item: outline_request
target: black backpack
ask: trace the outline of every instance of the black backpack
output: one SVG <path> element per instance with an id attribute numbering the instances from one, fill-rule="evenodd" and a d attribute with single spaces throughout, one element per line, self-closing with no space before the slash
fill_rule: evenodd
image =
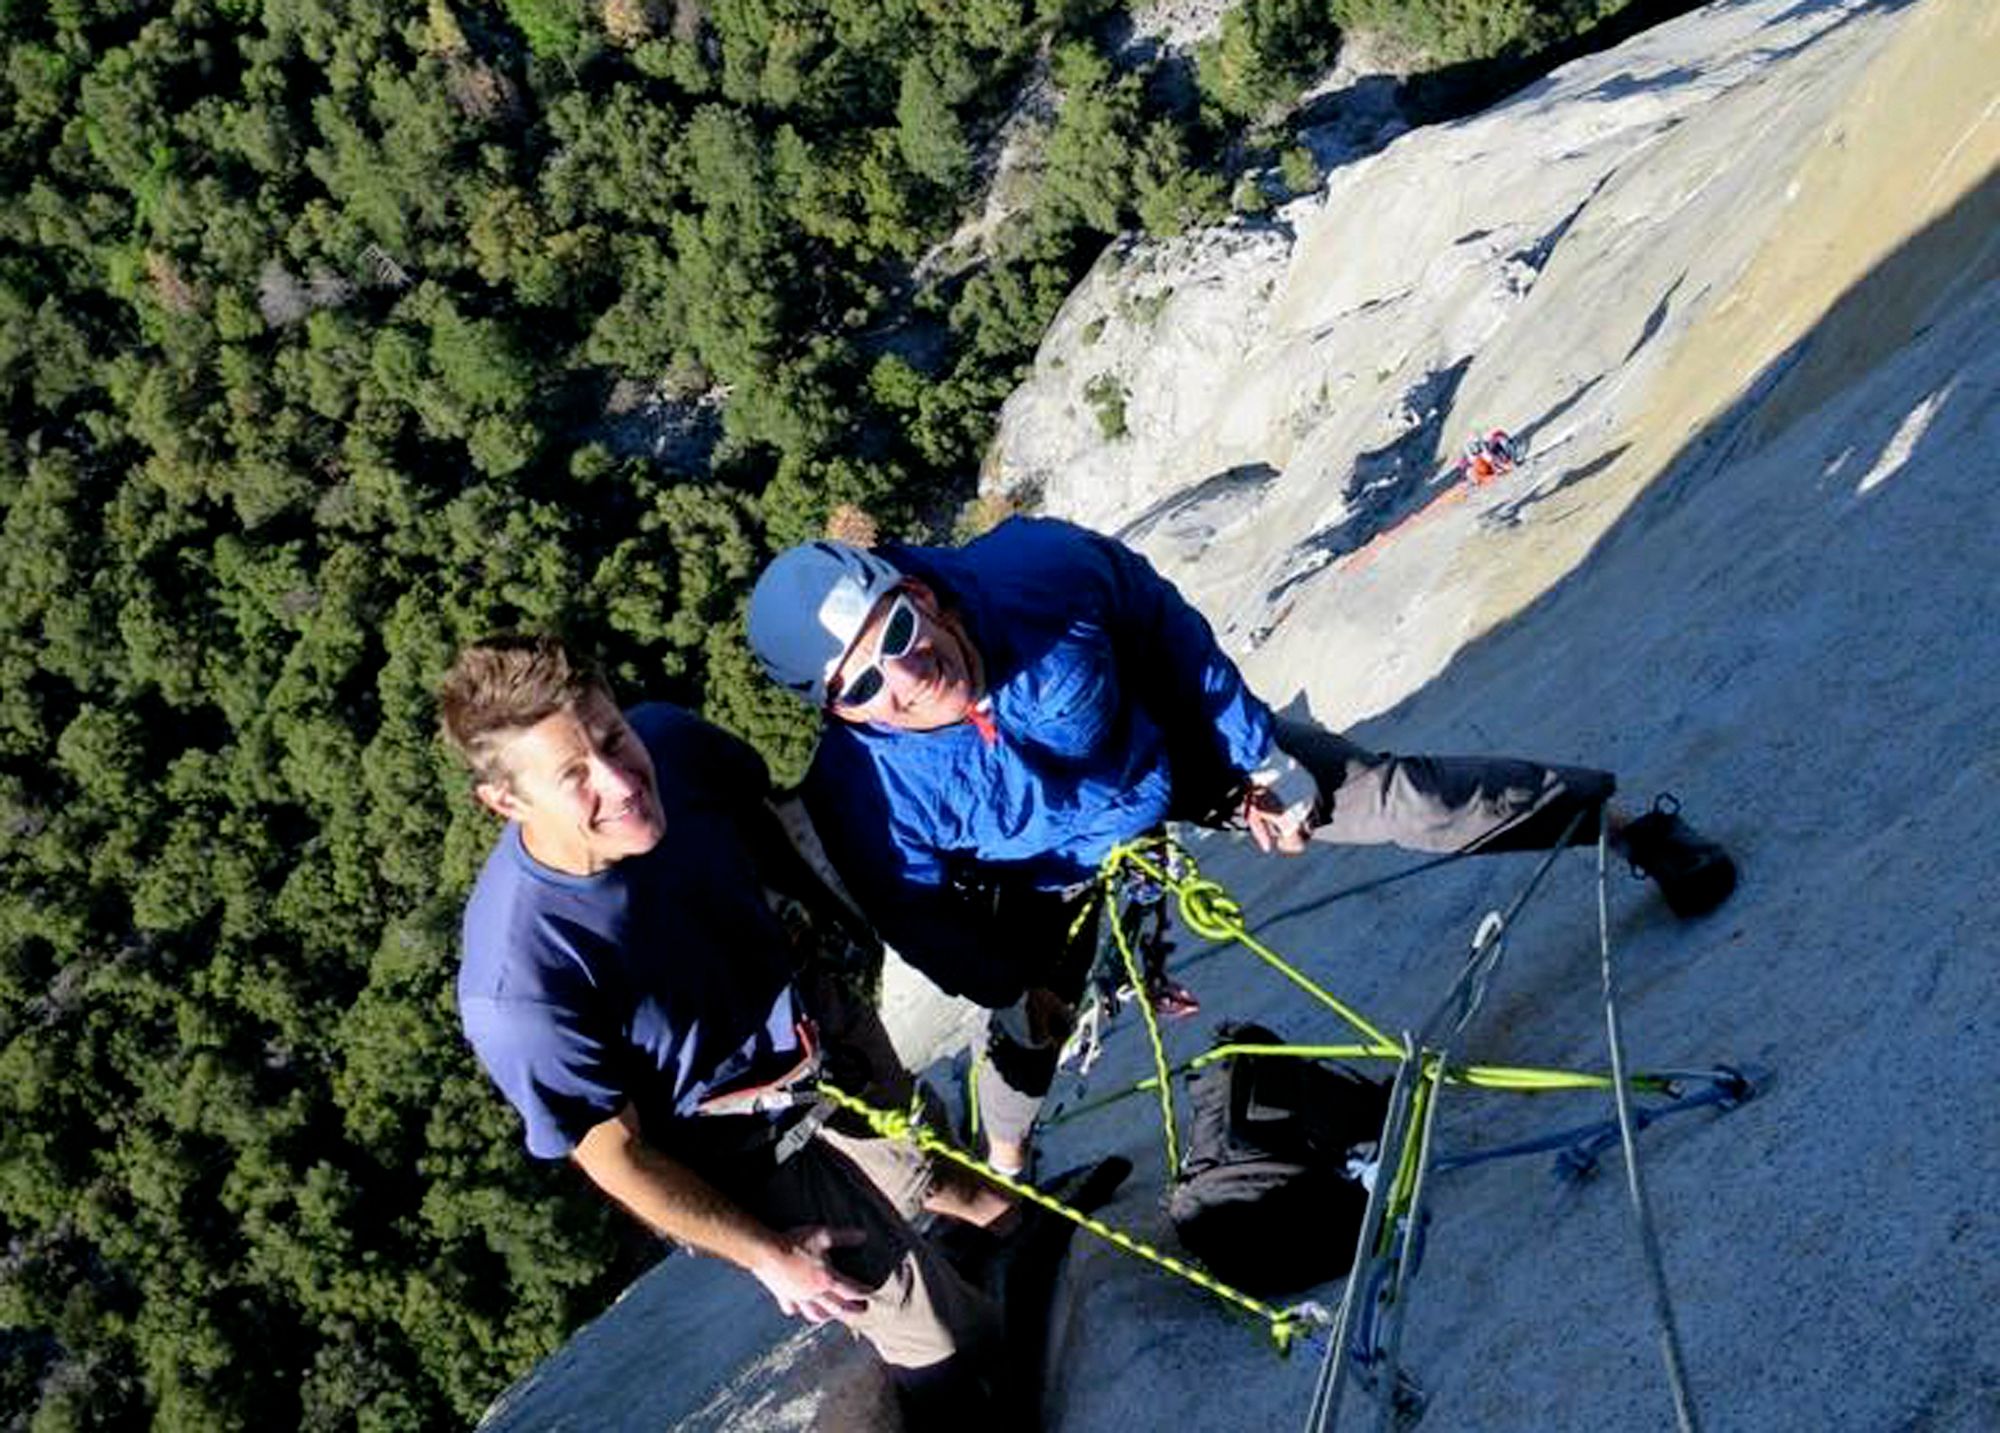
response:
<path id="1" fill-rule="evenodd" d="M 1293 1293 L 1343 1275 L 1350 1269 L 1368 1198 L 1367 1189 L 1346 1171 L 1351 1151 L 1372 1160 L 1388 1105 L 1388 1084 L 1300 1057 L 1238 1055 L 1201 1069 L 1189 1082 L 1191 1120 L 1179 1177 L 1168 1199 L 1168 1212 L 1183 1246 L 1218 1277 L 1256 1296 Z M 1263 1027 L 1237 1023 L 1218 1030 L 1218 1043 L 1283 1044 L 1284 1040 Z"/>

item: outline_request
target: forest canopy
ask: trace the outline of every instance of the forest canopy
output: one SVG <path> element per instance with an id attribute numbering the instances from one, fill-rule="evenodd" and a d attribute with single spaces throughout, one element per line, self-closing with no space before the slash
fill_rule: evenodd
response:
<path id="1" fill-rule="evenodd" d="M 0 1423 L 41 1433 L 98 1427 L 404 1429 L 462 1425 L 608 1299 L 649 1253 L 566 1166 L 535 1164 L 459 1038 L 451 997 L 459 903 L 492 834 L 437 744 L 429 692 L 458 642 L 498 628 L 555 627 L 585 639 L 630 694 L 675 698 L 755 741 L 781 778 L 799 770 L 809 737 L 805 714 L 757 679 L 739 633 L 743 593 L 764 556 L 856 506 L 890 532 L 947 537 L 1004 398 L 1071 284 L 1118 230 L 1169 232 L 1222 217 L 1228 168 L 1334 50 L 1342 23 L 1399 27 L 1446 60 L 1541 46 L 1613 6 L 1602 0 L 1242 0 L 1196 59 L 1192 101 L 1117 57 L 1109 0 L 0 0 L 0 987 Z M 1030 83 L 1057 96 L 1030 199 L 977 261 L 917 266 L 968 214 L 1010 103 Z"/>

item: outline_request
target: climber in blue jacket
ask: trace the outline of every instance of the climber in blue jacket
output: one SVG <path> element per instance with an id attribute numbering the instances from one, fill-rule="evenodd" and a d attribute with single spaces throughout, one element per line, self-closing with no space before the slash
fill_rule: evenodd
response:
<path id="1" fill-rule="evenodd" d="M 749 605 L 749 639 L 767 673 L 829 716 L 801 792 L 835 867 L 885 939 L 938 985 L 992 1010 L 979 1114 L 996 1168 L 1022 1169 L 1033 1117 L 1052 1080 L 1062 1035 L 1095 953 L 1095 929 L 1074 917 L 1110 848 L 1176 820 L 1246 829 L 1261 850 L 1294 855 L 1309 841 L 1488 851 L 1547 848 L 1584 812 L 1573 839 L 1595 841 L 1601 812 L 1615 846 L 1657 881 L 1678 914 L 1697 915 L 1725 899 L 1735 880 L 1729 857 L 1666 808 L 1629 821 L 1607 807 L 1615 782 L 1608 772 L 1505 758 L 1402 757 L 1367 750 L 1330 731 L 1274 717 L 1219 647 L 1207 622 L 1142 556 L 1114 540 L 1059 520 L 1014 518 L 960 549 L 811 542 L 783 552 L 761 575 Z"/>

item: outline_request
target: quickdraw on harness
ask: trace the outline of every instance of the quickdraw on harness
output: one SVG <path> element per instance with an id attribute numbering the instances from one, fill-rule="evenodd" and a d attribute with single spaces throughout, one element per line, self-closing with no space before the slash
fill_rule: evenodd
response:
<path id="1" fill-rule="evenodd" d="M 1502 956 L 1507 932 L 1583 819 L 1582 813 L 1547 853 L 1507 910 L 1487 913 L 1456 982 L 1416 1031 L 1392 1037 L 1250 934 L 1240 907 L 1218 883 L 1202 877 L 1190 853 L 1163 835 L 1115 847 L 1099 868 L 1100 900 L 1114 907 L 1132 877 L 1173 894 L 1182 924 L 1211 942 L 1238 944 L 1344 1022 L 1359 1038 L 1351 1043 L 1308 1045 L 1224 1044 L 1170 1068 L 1158 1020 L 1145 999 L 1136 1000 L 1148 1037 L 1155 1074 L 1122 1091 L 1070 1109 L 1049 1123 L 1071 1121 L 1135 1094 L 1153 1092 L 1158 1100 L 1169 1178 L 1180 1166 L 1172 1079 L 1233 1055 L 1272 1055 L 1321 1060 L 1386 1060 L 1396 1064 L 1380 1145 L 1381 1171 L 1373 1181 L 1353 1266 L 1336 1313 L 1310 1302 L 1278 1309 L 993 1169 L 926 1126 L 920 1113 L 878 1110 L 822 1081 L 818 1089 L 829 1101 L 863 1116 L 875 1131 L 948 1159 L 1264 1321 L 1281 1354 L 1303 1336 L 1324 1349 L 1307 1426 L 1314 1433 L 1333 1427 L 1349 1372 L 1380 1400 L 1382 1428 L 1408 1427 L 1423 1416 L 1426 1395 L 1398 1361 L 1407 1293 L 1421 1260 L 1428 1175 L 1504 1158 L 1556 1150 L 1561 1172 L 1581 1176 L 1613 1144 L 1623 1145 L 1628 1185 L 1646 1256 L 1680 1428 L 1696 1427 L 1633 1141 L 1637 1131 L 1670 1114 L 1706 1107 L 1729 1110 L 1754 1095 L 1760 1075 L 1730 1067 L 1626 1074 L 1617 1028 L 1610 957 L 1605 839 L 1600 831 L 1598 872 L 1601 967 L 1612 1070 L 1606 1073 L 1464 1063 L 1455 1057 L 1458 1039 L 1478 1009 Z M 1448 1085 L 1539 1094 L 1559 1090 L 1610 1091 L 1617 1117 L 1498 1148 L 1446 1156 L 1435 1149 L 1436 1114 Z M 1470 855 L 1459 851 L 1309 903 L 1313 909 Z M 1129 982 L 1143 990 L 1144 972 L 1120 921 L 1109 922 Z M 1632 1093 L 1659 1096 L 1667 1102 L 1634 1109 Z"/>

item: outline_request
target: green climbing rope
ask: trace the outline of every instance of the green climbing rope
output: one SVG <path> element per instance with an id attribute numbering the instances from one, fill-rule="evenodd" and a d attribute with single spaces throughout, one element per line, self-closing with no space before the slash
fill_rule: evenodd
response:
<path id="1" fill-rule="evenodd" d="M 1114 847 L 1100 867 L 1098 898 L 1079 912 L 1071 936 L 1103 905 L 1111 907 L 1113 936 L 1128 980 L 1135 991 L 1145 990 L 1144 973 L 1116 910 L 1120 877 L 1127 866 L 1175 895 L 1180 918 L 1191 931 L 1211 941 L 1237 943 L 1341 1019 L 1361 1037 L 1358 1043 L 1313 1045 L 1233 1043 L 1215 1047 L 1179 1066 L 1169 1067 L 1160 1027 L 1148 1000 L 1136 999 L 1148 1033 L 1155 1074 L 1122 1091 L 1076 1107 L 1049 1123 L 1075 1118 L 1140 1092 L 1153 1091 L 1159 1098 L 1170 1179 L 1180 1165 L 1171 1089 L 1173 1077 L 1237 1055 L 1272 1055 L 1302 1058 L 1393 1061 L 1399 1065 L 1398 1090 L 1409 1077 L 1409 1104 L 1395 1149 L 1382 1151 L 1389 1185 L 1374 1197 L 1392 1217 L 1378 1225 L 1377 1256 L 1388 1253 L 1395 1218 L 1408 1211 L 1420 1188 L 1437 1096 L 1446 1083 L 1522 1092 L 1617 1089 L 1621 1082 L 1610 1075 L 1556 1069 L 1460 1064 L 1409 1039 L 1398 1042 L 1250 934 L 1240 906 L 1219 883 L 1201 877 L 1191 856 L 1162 835 Z M 906 1111 L 880 1109 L 824 1081 L 816 1087 L 825 1100 L 860 1117 L 881 1137 L 903 1141 L 974 1172 L 1018 1197 L 1074 1223 L 1089 1233 L 1264 1322 L 1279 1351 L 1286 1354 L 1305 1328 L 1333 1326 L 1336 1343 L 1344 1337 L 1348 1300 L 1337 1325 L 1317 1304 L 1278 1308 L 1063 1202 L 961 1150 L 926 1123 L 916 1102 Z M 1625 1090 L 1671 1094 L 1675 1084 L 1671 1074 L 1630 1074 L 1621 1081 Z M 976 1112 L 975 1084 L 968 1091 Z"/>
<path id="2" fill-rule="evenodd" d="M 1147 1001 L 1135 1001 L 1145 1021 L 1155 1074 L 1127 1089 L 1069 1109 L 1050 1123 L 1072 1119 L 1140 1092 L 1155 1091 L 1160 1105 L 1169 1172 L 1178 1170 L 1177 1127 L 1171 1096 L 1172 1078 L 1234 1055 L 1275 1055 L 1317 1059 L 1401 1061 L 1406 1051 L 1370 1021 L 1253 936 L 1244 921 L 1241 907 L 1220 883 L 1202 877 L 1192 857 L 1165 836 L 1150 836 L 1112 848 L 1099 869 L 1100 900 L 1112 913 L 1111 928 L 1128 981 L 1134 990 L 1144 990 L 1143 975 L 1116 909 L 1119 879 L 1127 867 L 1175 894 L 1182 923 L 1206 940 L 1238 943 L 1344 1021 L 1362 1038 L 1362 1043 L 1335 1045 L 1230 1044 L 1218 1046 L 1179 1066 L 1169 1067 L 1158 1022 Z M 1441 1074 L 1446 1082 L 1483 1088 L 1524 1092 L 1610 1089 L 1609 1075 L 1555 1069 L 1447 1063 Z M 1638 1073 L 1628 1079 L 1628 1088 L 1648 1093 L 1669 1093 L 1671 1078 Z M 1098 907 L 1095 902 L 1078 915 L 1072 936 Z M 1163 858 L 1170 847 L 1177 859 Z"/>
<path id="3" fill-rule="evenodd" d="M 1018 1179 L 1005 1175 L 945 1139 L 924 1119 L 920 1100 L 914 1100 L 908 1111 L 885 1109 L 872 1105 L 824 1080 L 817 1084 L 818 1093 L 833 1105 L 860 1116 L 878 1136 L 907 1143 L 926 1153 L 946 1159 L 976 1173 L 1009 1192 L 1071 1222 L 1122 1251 L 1142 1259 L 1264 1321 L 1280 1353 L 1287 1353 L 1303 1328 L 1323 1322 L 1321 1312 L 1309 1304 L 1283 1310 L 1236 1289 L 1213 1276 L 1065 1203 Z"/>
<path id="4" fill-rule="evenodd" d="M 1158 1018 L 1147 992 L 1147 984 L 1141 965 L 1126 933 L 1117 902 L 1117 884 L 1121 868 L 1120 853 L 1136 849 L 1127 845 L 1115 848 L 1101 865 L 1099 879 L 1102 904 L 1109 912 L 1111 928 L 1129 986 L 1135 993 L 1134 1003 L 1140 1011 L 1148 1037 L 1156 1077 L 1146 1083 L 1157 1090 L 1166 1155 L 1168 1178 L 1175 1177 L 1180 1165 L 1177 1143 L 1177 1123 L 1172 1100 L 1172 1083 Z M 1163 885 L 1167 884 L 1165 870 L 1146 866 L 1141 857 L 1130 857 L 1150 874 L 1156 870 Z M 1088 910 L 1078 916 L 1079 927 L 1088 914 Z"/>

